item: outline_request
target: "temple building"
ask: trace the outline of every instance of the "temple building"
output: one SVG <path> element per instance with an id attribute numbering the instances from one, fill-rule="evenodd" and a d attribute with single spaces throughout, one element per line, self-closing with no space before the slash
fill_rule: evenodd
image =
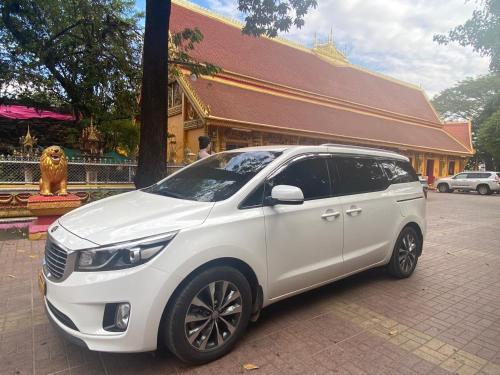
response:
<path id="1" fill-rule="evenodd" d="M 309 48 L 277 38 L 243 36 L 240 23 L 225 18 L 187 2 L 173 0 L 170 31 L 175 32 L 188 28 L 198 27 L 205 37 L 190 54 L 195 59 L 212 63 L 223 69 L 216 76 L 191 77 L 187 70 L 169 84 L 169 162 L 178 163 L 191 161 L 198 150 L 198 137 L 203 134 L 210 136 L 215 152 L 249 146 L 277 144 L 309 144 L 338 143 L 367 146 L 394 150 L 409 157 L 417 172 L 427 175 L 430 183 L 438 176 L 454 174 L 463 169 L 468 158 L 474 154 L 471 138 L 471 122 L 446 123 L 441 120 L 421 88 L 353 65 L 335 46 L 331 37 L 328 42 Z"/>

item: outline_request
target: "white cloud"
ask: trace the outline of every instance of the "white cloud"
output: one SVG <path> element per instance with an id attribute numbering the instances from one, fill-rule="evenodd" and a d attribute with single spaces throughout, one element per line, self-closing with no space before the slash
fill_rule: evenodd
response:
<path id="1" fill-rule="evenodd" d="M 307 14 L 304 27 L 300 30 L 294 29 L 281 36 L 311 47 L 316 33 L 320 39 L 326 40 L 332 27 L 337 46 L 341 49 L 346 49 L 349 60 L 353 63 L 423 87 L 430 97 L 464 78 L 488 73 L 488 59 L 479 56 L 470 48 L 457 45 L 440 45 L 433 41 L 433 34 L 444 33 L 467 20 L 478 3 L 474 1 L 456 0 L 318 0 L 318 7 Z M 243 18 L 237 9 L 237 0 L 206 0 L 210 9 L 233 18 Z"/>

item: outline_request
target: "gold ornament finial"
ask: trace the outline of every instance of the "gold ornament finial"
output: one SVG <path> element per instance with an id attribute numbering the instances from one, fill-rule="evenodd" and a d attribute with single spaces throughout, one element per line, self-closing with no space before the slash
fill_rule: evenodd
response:
<path id="1" fill-rule="evenodd" d="M 329 34 L 328 39 L 326 43 L 318 43 L 315 35 L 315 44 L 312 50 L 317 56 L 327 61 L 336 65 L 345 65 L 349 63 L 345 55 L 335 47 L 333 35 L 333 27 L 332 27 Z"/>

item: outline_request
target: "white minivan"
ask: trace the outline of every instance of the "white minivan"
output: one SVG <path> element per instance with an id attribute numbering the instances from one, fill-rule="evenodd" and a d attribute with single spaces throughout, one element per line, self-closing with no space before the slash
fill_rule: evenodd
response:
<path id="1" fill-rule="evenodd" d="M 425 227 L 425 199 L 419 179 L 406 157 L 388 151 L 329 144 L 318 146 L 272 146 L 241 149 L 218 153 L 184 168 L 152 186 L 88 204 L 63 216 L 49 228 L 42 273 L 39 278 L 49 318 L 68 339 L 92 350 L 118 352 L 150 351 L 164 345 L 181 360 L 191 363 L 202 363 L 216 359 L 229 351 L 243 334 L 249 321 L 257 318 L 262 308 L 278 301 L 373 267 L 386 266 L 389 273 L 398 278 L 405 278 L 413 273 L 422 250 Z"/>

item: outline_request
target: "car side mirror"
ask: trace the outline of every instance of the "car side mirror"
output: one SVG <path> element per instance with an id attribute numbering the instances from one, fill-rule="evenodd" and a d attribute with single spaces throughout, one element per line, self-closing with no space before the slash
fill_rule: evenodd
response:
<path id="1" fill-rule="evenodd" d="M 267 203 L 270 205 L 284 204 L 285 205 L 298 205 L 303 204 L 304 200 L 304 196 L 302 190 L 296 186 L 284 185 L 278 185 L 273 188 L 271 192 L 271 196 Z"/>

